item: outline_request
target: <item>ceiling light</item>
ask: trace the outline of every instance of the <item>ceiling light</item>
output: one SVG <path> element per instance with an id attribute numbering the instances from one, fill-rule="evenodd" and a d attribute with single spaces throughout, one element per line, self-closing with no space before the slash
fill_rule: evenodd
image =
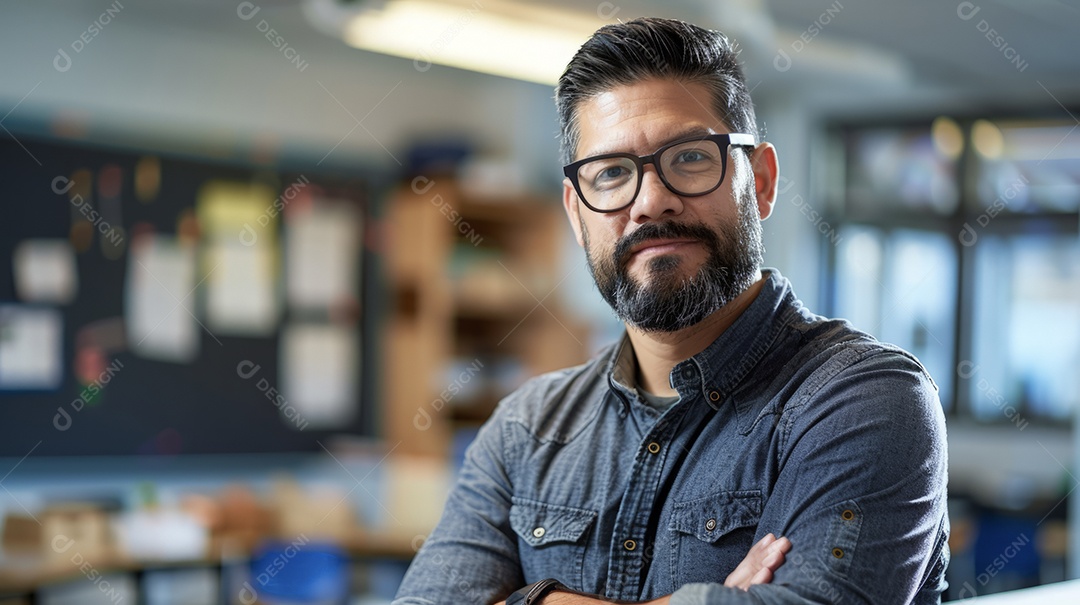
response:
<path id="1" fill-rule="evenodd" d="M 425 0 L 391 0 L 382 7 L 363 11 L 353 16 L 341 33 L 345 41 L 356 48 L 412 59 L 417 70 L 425 71 L 434 63 L 553 86 L 580 45 L 605 21 L 580 13 L 496 0 L 477 0 L 472 2 Z"/>

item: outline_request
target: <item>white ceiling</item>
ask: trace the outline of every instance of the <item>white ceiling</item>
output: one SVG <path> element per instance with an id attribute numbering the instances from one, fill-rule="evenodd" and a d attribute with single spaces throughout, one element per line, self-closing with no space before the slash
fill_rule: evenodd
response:
<path id="1" fill-rule="evenodd" d="M 799 91 L 811 102 L 872 111 L 888 100 L 886 110 L 907 105 L 909 98 L 968 105 L 973 111 L 1014 105 L 1057 107 L 1057 100 L 1068 105 L 1080 100 L 1080 2 L 1072 0 L 800 0 L 675 0 L 662 3 L 640 0 L 622 0 L 606 4 L 620 7 L 617 19 L 649 14 L 682 18 L 726 32 L 741 43 L 748 80 L 762 82 L 766 90 Z M 782 72 L 775 69 L 781 49 L 791 58 L 792 69 Z M 596 2 L 555 0 L 566 7 L 598 6 Z"/>
<path id="2" fill-rule="evenodd" d="M 272 24 L 312 67 L 299 74 L 255 27 L 237 16 L 238 0 L 119 0 L 124 9 L 76 57 L 73 69 L 59 74 L 52 64 L 58 48 L 67 48 L 113 1 L 98 0 L 81 2 L 0 0 L 0 115 L 9 114 L 0 125 L 62 118 L 84 129 L 133 129 L 179 139 L 188 134 L 226 147 L 239 139 L 257 139 L 281 147 L 298 146 L 320 156 L 333 147 L 333 162 L 374 154 L 383 162 L 420 132 L 468 132 L 500 151 L 529 158 L 555 156 L 549 88 L 442 68 L 419 74 L 410 61 L 357 51 L 316 30 L 304 17 L 301 0 L 257 0 L 261 18 Z M 663 3 L 640 0 L 518 0 L 565 7 L 621 21 L 645 14 L 682 18 L 725 31 L 737 40 L 757 102 L 794 104 L 812 116 L 1024 112 L 1058 115 L 1066 120 L 1080 101 L 1079 2 L 1056 0 L 723 0 L 672 0 Z M 1026 66 L 1022 71 L 981 30 L 993 28 Z M 790 69 L 782 69 L 781 50 L 790 58 Z"/>
<path id="3" fill-rule="evenodd" d="M 776 55 L 782 49 L 794 56 L 796 68 L 801 54 L 812 55 L 816 46 L 834 45 L 897 59 L 910 70 L 913 84 L 978 92 L 990 98 L 1000 95 L 1008 99 L 1039 97 L 1043 86 L 1073 100 L 1080 91 L 1080 0 L 904 0 L 669 0 L 664 3 L 646 0 L 597 1 L 593 0 L 518 0 L 524 3 L 562 6 L 570 10 L 599 15 L 610 20 L 624 20 L 646 14 L 682 18 L 730 33 L 749 51 L 743 58 L 749 72 L 759 72 L 766 81 L 783 80 L 782 74 L 769 74 Z M 201 35 L 237 36 L 236 0 L 129 0 L 131 19 L 147 30 L 183 29 Z M 253 2 L 279 23 L 289 24 L 289 42 L 295 46 L 325 44 L 324 36 L 305 24 L 300 7 L 306 0 L 262 0 Z M 70 16 L 77 14 L 90 21 L 113 2 L 98 0 L 76 4 L 48 0 L 35 3 L 38 11 L 62 10 Z M 858 61 L 860 52 L 836 57 L 832 68 L 842 73 L 845 62 Z M 387 0 L 325 0 L 348 6 L 377 5 Z M 801 53 L 793 53 L 791 44 L 799 34 L 811 38 Z M 1025 66 L 1022 71 L 1001 52 L 1007 45 Z M 985 31 L 992 28 L 1000 37 L 998 49 Z M 482 7 L 482 0 L 470 3 Z"/>
<path id="4" fill-rule="evenodd" d="M 828 27 L 827 34 L 882 47 L 903 56 L 923 80 L 944 85 L 955 84 L 979 88 L 991 93 L 1003 86 L 1027 86 L 1038 79 L 1049 86 L 1065 85 L 1075 89 L 1080 71 L 1080 56 L 1075 52 L 1080 31 L 1080 9 L 1077 2 L 1058 0 L 983 0 L 968 3 L 955 0 L 907 0 L 903 2 L 876 0 L 848 0 L 844 9 Z M 778 22 L 793 28 L 812 21 L 828 3 L 800 0 L 769 0 L 769 11 Z M 1006 44 L 1014 48 L 1028 66 L 1022 73 L 997 49 L 982 29 L 996 29 Z"/>

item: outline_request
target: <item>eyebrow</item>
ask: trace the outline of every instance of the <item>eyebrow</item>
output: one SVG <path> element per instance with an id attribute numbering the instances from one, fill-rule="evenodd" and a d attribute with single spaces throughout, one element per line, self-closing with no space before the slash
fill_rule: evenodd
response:
<path id="1" fill-rule="evenodd" d="M 683 139 L 698 136 L 703 136 L 711 134 L 716 134 L 712 130 L 703 126 L 695 126 L 683 130 L 661 141 L 653 151 L 673 142 Z M 588 155 L 583 155 L 580 159 L 613 153 L 628 153 L 638 155 L 624 149 L 618 149 L 617 148 L 601 148 L 596 150 Z"/>

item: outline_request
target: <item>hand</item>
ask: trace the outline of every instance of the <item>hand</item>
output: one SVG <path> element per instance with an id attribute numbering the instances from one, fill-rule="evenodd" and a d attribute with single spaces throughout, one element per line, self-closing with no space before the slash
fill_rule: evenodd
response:
<path id="1" fill-rule="evenodd" d="M 772 582 L 773 574 L 785 561 L 785 553 L 791 549 L 791 542 L 785 537 L 778 539 L 770 532 L 751 548 L 746 556 L 724 582 L 725 586 L 746 590 L 752 585 Z"/>

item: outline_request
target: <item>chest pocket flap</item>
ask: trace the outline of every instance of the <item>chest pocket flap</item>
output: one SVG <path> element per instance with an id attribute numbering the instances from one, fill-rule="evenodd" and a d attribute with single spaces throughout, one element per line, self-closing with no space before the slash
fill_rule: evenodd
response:
<path id="1" fill-rule="evenodd" d="M 513 497 L 510 513 L 510 524 L 514 531 L 527 543 L 534 547 L 563 542 L 576 543 L 584 536 L 597 517 L 597 513 L 594 511 L 544 503 L 536 501 Z"/>
<path id="2" fill-rule="evenodd" d="M 738 528 L 756 526 L 760 519 L 762 511 L 762 499 L 761 492 L 757 490 L 723 492 L 688 502 L 676 503 L 672 520 L 673 529 L 678 532 L 694 536 L 703 542 L 712 543 L 721 537 Z"/>

